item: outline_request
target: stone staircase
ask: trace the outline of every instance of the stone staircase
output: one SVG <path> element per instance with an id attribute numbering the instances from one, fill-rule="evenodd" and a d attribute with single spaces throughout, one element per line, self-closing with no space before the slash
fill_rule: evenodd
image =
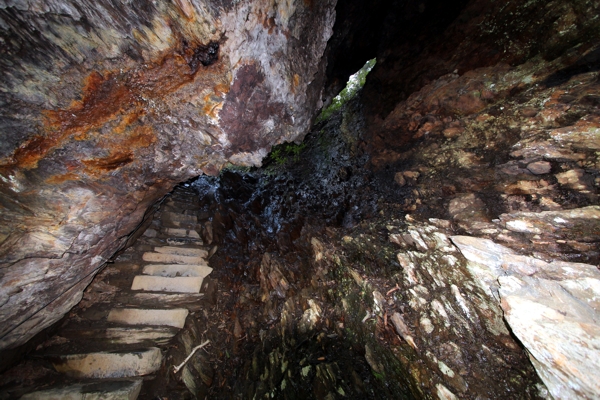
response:
<path id="1" fill-rule="evenodd" d="M 33 356 L 50 363 L 63 377 L 62 381 L 24 394 L 21 399 L 137 399 L 145 380 L 150 381 L 161 368 L 173 368 L 165 364 L 166 346 L 184 326 L 189 314 L 207 307 L 203 291 L 205 279 L 212 271 L 207 262 L 209 251 L 200 236 L 199 231 L 212 242 L 212 230 L 209 221 L 198 222 L 198 201 L 193 190 L 180 186 L 163 203 L 155 214 L 153 221 L 137 241 L 99 274 L 87 290 L 82 302 L 59 329 L 54 337 Z"/>

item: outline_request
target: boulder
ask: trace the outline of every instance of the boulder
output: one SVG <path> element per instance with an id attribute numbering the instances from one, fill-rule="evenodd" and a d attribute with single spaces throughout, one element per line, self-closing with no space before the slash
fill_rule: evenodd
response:
<path id="1" fill-rule="evenodd" d="M 514 334 L 526 348 L 532 363 L 554 399 L 595 398 L 600 391 L 599 381 L 589 372 L 600 370 L 600 271 L 592 265 L 559 261 L 547 262 L 536 258 L 519 255 L 513 251 L 488 239 L 460 236 L 453 236 L 452 240 L 469 262 L 467 266 L 483 289 L 500 300 L 505 319 Z"/>

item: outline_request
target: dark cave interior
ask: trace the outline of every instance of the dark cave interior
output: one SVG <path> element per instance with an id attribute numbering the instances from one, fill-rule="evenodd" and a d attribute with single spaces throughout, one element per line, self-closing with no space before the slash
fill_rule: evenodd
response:
<path id="1" fill-rule="evenodd" d="M 272 4 L 182 0 L 134 9 L 114 1 L 85 2 L 54 0 L 45 5 L 0 4 L 1 64 L 6 73 L 1 91 L 0 228 L 0 315 L 7 323 L 0 333 L 0 399 L 110 398 L 185 399 L 191 398 L 372 399 L 483 399 L 594 398 L 600 388 L 589 375 L 598 365 L 600 254 L 600 101 L 599 2 L 594 0 L 517 1 L 363 0 Z M 197 269 L 158 277 L 193 281 L 194 291 L 133 288 L 153 256 L 163 269 L 190 264 Z M 69 358 L 95 352 L 139 358 L 133 372 L 81 372 Z M 325 120 L 314 121 L 366 61 L 377 60 L 362 89 Z M 117 314 L 125 309 L 185 314 L 179 322 L 123 328 Z"/>

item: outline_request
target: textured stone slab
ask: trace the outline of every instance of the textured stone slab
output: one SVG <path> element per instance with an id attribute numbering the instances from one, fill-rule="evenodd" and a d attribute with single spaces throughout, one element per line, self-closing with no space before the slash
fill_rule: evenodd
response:
<path id="1" fill-rule="evenodd" d="M 164 292 L 195 293 L 199 293 L 202 283 L 203 278 L 199 277 L 165 277 L 146 275 L 139 275 L 134 278 L 131 290 L 159 291 Z"/>
<path id="2" fill-rule="evenodd" d="M 61 330 L 61 336 L 65 337 L 74 341 L 83 341 L 106 342 L 116 344 L 130 344 L 141 343 L 145 341 L 151 341 L 157 344 L 166 344 L 178 331 L 179 327 L 165 326 L 142 326 L 140 327 L 132 326 L 126 327 L 114 327 L 108 328 L 104 327 L 94 328 L 86 328 L 80 329 L 74 328 L 66 330 Z"/>
<path id="3" fill-rule="evenodd" d="M 163 231 L 166 229 L 181 229 L 194 231 L 198 228 L 198 224 L 194 222 L 189 222 L 172 221 L 168 219 L 162 219 L 161 221 L 161 225 L 163 229 Z"/>
<path id="4" fill-rule="evenodd" d="M 162 360 L 162 354 L 159 348 L 153 347 L 147 349 L 129 352 L 101 352 L 85 354 L 75 354 L 58 356 L 57 360 L 53 361 L 54 368 L 59 372 L 73 377 L 82 378 L 122 378 L 147 375 L 157 371 L 160 368 Z"/>
<path id="5" fill-rule="evenodd" d="M 600 280 L 591 278 L 556 280 L 538 279 L 534 277 L 503 276 L 499 278 L 504 315 L 513 332 L 527 349 L 532 363 L 552 395 L 554 399 L 596 399 L 600 391 L 600 382 L 597 375 L 600 370 L 600 310 L 597 305 L 600 294 Z"/>
<path id="6" fill-rule="evenodd" d="M 180 247 L 172 246 L 158 246 L 154 248 L 155 252 L 166 254 L 180 255 L 184 256 L 199 257 L 206 258 L 208 254 L 207 250 L 195 248 Z"/>
<path id="7" fill-rule="evenodd" d="M 120 296 L 117 300 L 122 303 L 133 306 L 146 307 L 152 307 L 168 309 L 175 308 L 185 308 L 191 311 L 197 311 L 205 307 L 206 307 L 206 297 L 204 293 L 167 293 L 145 292 L 139 292 L 132 295 L 131 294 Z"/>
<path id="8" fill-rule="evenodd" d="M 41 391 L 32 392 L 21 397 L 21 399 L 28 400 L 133 400 L 137 399 L 141 389 L 143 381 L 139 379 L 137 380 L 129 380 L 98 382 L 86 384 L 78 384 L 50 389 Z"/>
<path id="9" fill-rule="evenodd" d="M 152 264 L 144 266 L 143 274 L 155 276 L 172 277 L 206 277 L 212 272 L 212 268 L 205 265 L 169 264 Z"/>
<path id="10" fill-rule="evenodd" d="M 479 281 L 481 286 L 499 299 L 505 320 L 527 350 L 532 363 L 554 399 L 596 398 L 600 390 L 600 383 L 592 371 L 600 371 L 600 271 L 593 265 L 558 261 L 546 262 L 542 260 L 517 254 L 513 251 L 488 239 L 453 235 L 452 240 L 468 261 L 467 267 Z M 561 214 L 548 212 L 520 214 L 529 218 L 527 224 L 522 220 L 513 226 L 529 232 L 537 228 L 541 233 L 552 232 L 551 223 L 568 225 L 567 213 L 574 219 L 596 212 L 593 207 L 566 211 Z"/>
<path id="11" fill-rule="evenodd" d="M 530 212 L 518 212 L 500 215 L 501 224 L 509 230 L 516 232 L 535 235 L 568 237 L 573 240 L 594 241 L 600 240 L 600 206 L 590 206 L 582 208 L 556 211 Z"/>
<path id="12" fill-rule="evenodd" d="M 107 320 L 110 322 L 114 322 L 129 325 L 162 325 L 171 326 L 179 328 L 183 328 L 187 316 L 189 312 L 187 309 L 172 309 L 168 310 L 160 309 L 143 309 L 126 308 L 122 309 L 114 309 L 110 311 Z"/>
<path id="13" fill-rule="evenodd" d="M 169 264 L 177 264 L 200 265 L 205 265 L 206 263 L 205 258 L 201 257 L 188 256 L 175 254 L 167 254 L 155 252 L 147 252 L 143 254 L 143 260 L 149 262 L 153 262 Z"/>
<path id="14" fill-rule="evenodd" d="M 176 213 L 167 211 L 162 213 L 161 218 L 164 222 L 165 219 L 175 222 L 190 223 L 194 223 L 194 224 L 198 222 L 197 216 L 193 215 L 189 215 Z"/>
<path id="15" fill-rule="evenodd" d="M 196 245 L 195 246 L 203 245 L 203 241 L 201 239 L 187 238 L 183 238 L 171 237 L 166 239 L 167 244 L 171 246 L 172 246 Z"/>
<path id="16" fill-rule="evenodd" d="M 172 228 L 167 228 L 163 229 L 163 231 L 166 235 L 183 238 L 190 238 L 199 239 L 200 237 L 198 233 L 194 230 L 190 229 Z"/>

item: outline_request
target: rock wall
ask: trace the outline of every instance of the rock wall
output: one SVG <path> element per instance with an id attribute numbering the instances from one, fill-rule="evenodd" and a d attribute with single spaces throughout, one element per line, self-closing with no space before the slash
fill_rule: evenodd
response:
<path id="1" fill-rule="evenodd" d="M 214 174 L 227 162 L 245 165 L 258 165 L 274 143 L 300 139 L 309 127 L 320 98 L 325 66 L 323 56 L 335 18 L 335 1 L 244 2 L 184 0 L 138 4 L 108 1 L 22 1 L 0 1 L 0 67 L 2 71 L 0 98 L 0 320 L 0 349 L 15 347 L 62 317 L 81 297 L 82 291 L 98 270 L 125 242 L 127 237 L 142 220 L 146 209 L 176 184 L 203 173 Z"/>
<path id="2" fill-rule="evenodd" d="M 598 229 L 600 176 L 598 94 L 600 90 L 597 40 L 600 30 L 596 20 L 588 16 L 598 14 L 600 3 L 595 1 L 534 3 L 511 2 L 496 4 L 473 0 L 443 32 L 428 42 L 417 37 L 400 42 L 403 32 L 398 30 L 394 40 L 368 78 L 363 92 L 368 130 L 363 146 L 371 155 L 370 166 L 399 187 L 403 210 L 412 214 L 408 227 L 390 233 L 390 240 L 402 247 L 397 259 L 403 270 L 402 290 L 407 292 L 409 306 L 401 313 L 404 323 L 397 330 L 435 372 L 438 361 L 451 369 L 437 367 L 447 389 L 459 398 L 465 396 L 460 379 L 468 381 L 467 374 L 460 373 L 460 359 L 433 343 L 439 335 L 450 335 L 458 325 L 472 333 L 476 331 L 473 307 L 488 332 L 499 339 L 510 331 L 519 339 L 546 388 L 539 394 L 556 398 L 596 398 L 599 387 L 584 371 L 596 370 L 600 348 L 598 344 L 599 242 Z M 455 245 L 445 250 L 438 233 L 442 227 Z M 451 263 L 452 249 L 458 249 L 468 263 Z M 424 353 L 420 340 L 426 342 L 431 354 Z M 466 266 L 468 272 L 463 278 L 456 275 Z M 438 398 L 455 398 L 439 391 Z M 482 297 L 475 291 L 482 290 L 487 294 Z"/>

